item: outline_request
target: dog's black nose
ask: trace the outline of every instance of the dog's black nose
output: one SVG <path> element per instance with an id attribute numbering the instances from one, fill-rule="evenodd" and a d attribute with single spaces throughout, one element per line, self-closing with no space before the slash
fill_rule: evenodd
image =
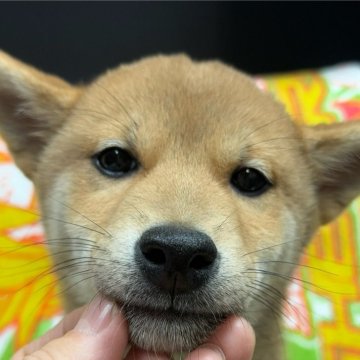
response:
<path id="1" fill-rule="evenodd" d="M 218 263 L 217 259 L 218 255 L 216 246 L 208 235 L 198 231 L 178 226 L 160 226 L 152 228 L 143 233 L 136 245 L 135 254 L 135 258 L 142 272 L 147 279 L 160 288 L 176 294 L 196 289 L 207 282 L 216 272 Z"/>

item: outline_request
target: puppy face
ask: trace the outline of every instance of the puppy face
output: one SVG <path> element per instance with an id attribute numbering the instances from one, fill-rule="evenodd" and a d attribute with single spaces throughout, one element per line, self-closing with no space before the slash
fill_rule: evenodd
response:
<path id="1" fill-rule="evenodd" d="M 99 292 L 116 302 L 128 318 L 132 341 L 142 348 L 169 352 L 189 350 L 200 343 L 228 314 L 242 314 L 258 329 L 267 310 L 277 310 L 287 281 L 302 249 L 318 225 L 333 218 L 359 191 L 359 124 L 304 130 L 293 123 L 279 104 L 256 88 L 252 79 L 218 62 L 195 63 L 184 56 L 154 57 L 108 72 L 85 88 L 75 88 L 18 63 L 3 54 L 2 68 L 13 75 L 11 81 L 3 81 L 2 96 L 12 100 L 2 110 L 4 119 L 16 119 L 11 122 L 1 119 L 4 133 L 20 165 L 33 178 L 39 194 L 49 246 L 52 252 L 69 308 L 82 304 Z M 3 80 L 11 77 L 0 71 Z M 26 128 L 25 136 L 18 130 Z"/>

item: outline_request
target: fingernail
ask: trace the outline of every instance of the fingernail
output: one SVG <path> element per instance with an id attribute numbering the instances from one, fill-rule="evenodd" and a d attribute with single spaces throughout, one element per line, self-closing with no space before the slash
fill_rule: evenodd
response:
<path id="1" fill-rule="evenodd" d="M 88 335 L 95 335 L 99 333 L 106 328 L 110 323 L 113 317 L 115 305 L 104 298 L 99 296 L 97 296 L 87 307 L 81 317 L 75 328 L 77 330 Z"/>
<path id="2" fill-rule="evenodd" d="M 207 358 L 206 356 L 207 359 L 218 360 L 226 360 L 225 354 L 224 353 L 220 347 L 214 344 L 210 343 L 207 343 L 200 346 L 199 349 L 204 349 L 202 350 L 208 351 Z"/>

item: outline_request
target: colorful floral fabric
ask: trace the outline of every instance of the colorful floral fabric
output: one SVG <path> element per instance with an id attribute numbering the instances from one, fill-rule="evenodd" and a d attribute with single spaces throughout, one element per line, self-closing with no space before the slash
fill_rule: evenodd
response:
<path id="1" fill-rule="evenodd" d="M 6 147 L 5 143 L 0 140 L 0 360 L 7 360 L 15 350 L 50 328 L 59 317 L 61 313 L 61 309 L 55 277 L 51 272 L 51 265 L 47 251 L 43 243 L 43 230 L 39 222 L 35 197 L 32 183 L 20 172 L 13 162 Z"/>
<path id="2" fill-rule="evenodd" d="M 360 199 L 358 199 L 334 222 L 320 230 L 306 250 L 289 289 L 287 302 L 284 309 L 284 336 L 288 360 L 354 360 L 360 358 Z M 62 313 L 58 290 L 46 248 L 42 243 L 43 233 L 37 213 L 37 207 L 33 186 L 15 166 L 4 143 L 0 139 L 0 360 L 8 360 L 16 349 L 44 332 L 60 319 Z M 319 71 L 305 71 L 257 78 L 259 87 L 274 94 L 285 105 L 287 110 L 297 121 L 311 125 L 360 119 L 360 63 L 352 63 L 323 69 Z"/>
<path id="3" fill-rule="evenodd" d="M 357 198 L 339 218 L 327 226 L 322 227 L 306 250 L 294 278 L 300 279 L 292 282 L 288 294 L 288 302 L 285 307 L 284 325 L 284 336 L 289 360 L 354 360 L 360 358 L 360 274 L 359 270 L 360 258 L 360 198 Z M 259 81 L 261 86 L 274 93 L 278 100 L 285 104 L 287 110 L 297 121 L 311 125 L 326 123 L 360 120 L 360 64 L 352 63 L 323 69 L 319 72 L 307 71 L 267 77 Z"/>

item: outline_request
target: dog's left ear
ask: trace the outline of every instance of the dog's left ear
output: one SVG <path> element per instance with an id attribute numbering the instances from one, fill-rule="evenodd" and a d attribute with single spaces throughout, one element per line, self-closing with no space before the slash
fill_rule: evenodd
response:
<path id="1" fill-rule="evenodd" d="M 348 123 L 340 123 L 329 125 L 322 125 L 304 128 L 304 134 L 314 169 L 319 201 L 320 219 L 321 223 L 324 224 L 334 219 L 356 196 L 360 195 L 360 121 L 353 121 Z"/>
<path id="2" fill-rule="evenodd" d="M 26 175 L 31 177 L 35 170 L 37 158 L 53 135 L 59 130 L 81 93 L 80 89 L 69 84 L 57 77 L 43 73 L 34 68 L 19 61 L 0 51 L 0 133 L 5 139 L 16 162 Z"/>

